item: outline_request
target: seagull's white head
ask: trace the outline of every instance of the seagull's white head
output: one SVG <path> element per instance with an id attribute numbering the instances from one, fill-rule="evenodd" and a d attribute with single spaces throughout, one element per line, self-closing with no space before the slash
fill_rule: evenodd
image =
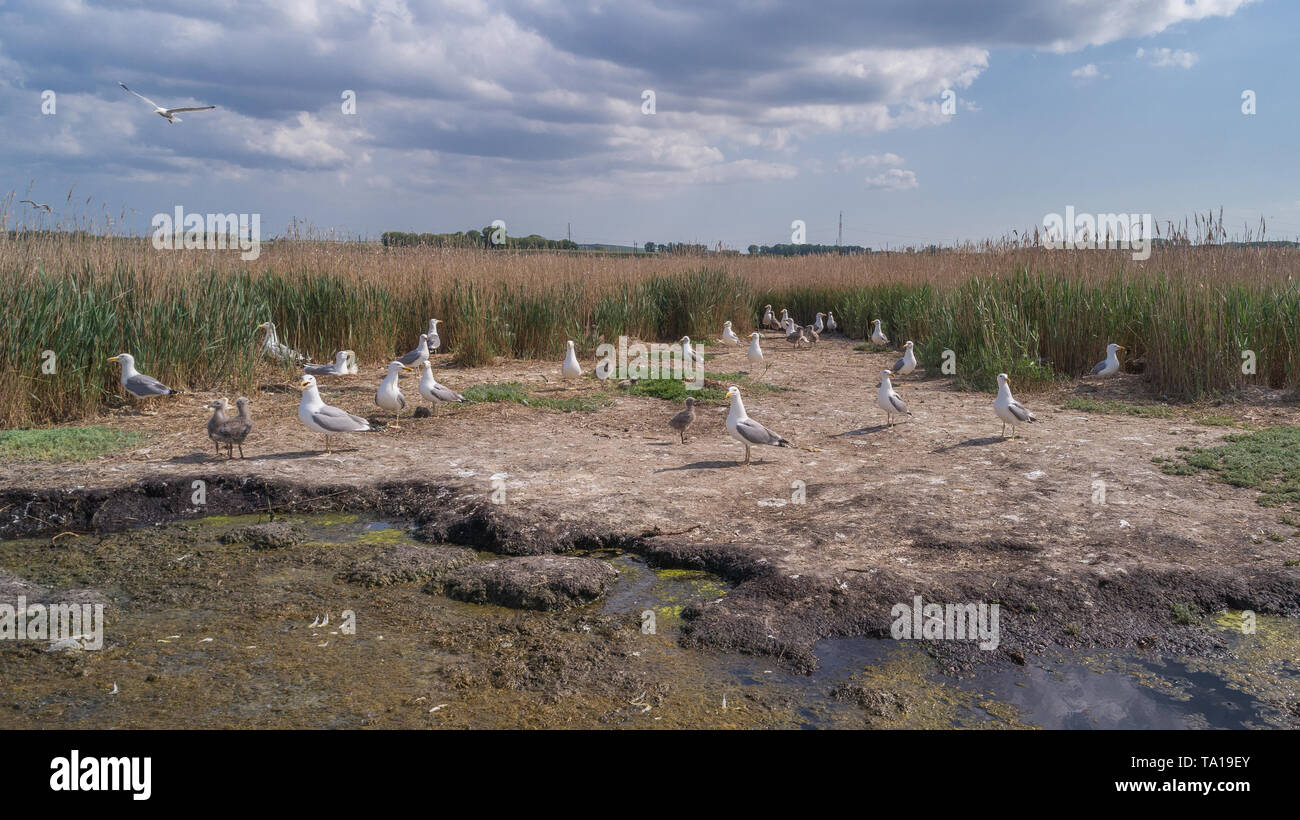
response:
<path id="1" fill-rule="evenodd" d="M 750 337 L 755 340 L 761 339 L 761 333 L 755 331 L 750 334 Z"/>
<path id="2" fill-rule="evenodd" d="M 1009 376 L 1005 373 L 1000 373 L 997 377 L 999 386 L 1005 385 L 1009 385 Z"/>
<path id="3" fill-rule="evenodd" d="M 732 325 L 732 322 L 728 320 L 724 322 L 724 327 L 728 327 L 729 329 Z"/>
<path id="4" fill-rule="evenodd" d="M 825 318 L 826 314 L 820 312 L 816 314 L 817 318 Z"/>
<path id="5" fill-rule="evenodd" d="M 733 385 L 728 388 L 727 393 L 728 397 L 739 398 L 740 395 L 740 391 L 738 387 Z"/>
<path id="6" fill-rule="evenodd" d="M 913 342 L 909 340 L 909 341 L 905 342 L 904 347 L 905 350 L 909 350 L 913 348 L 914 347 Z"/>
<path id="7" fill-rule="evenodd" d="M 401 370 L 412 370 L 412 368 L 399 361 L 394 360 L 389 363 L 387 370 L 390 375 L 396 373 Z"/>
<path id="8" fill-rule="evenodd" d="M 428 333 L 422 333 L 419 338 L 423 342 L 427 342 L 428 337 Z"/>
<path id="9" fill-rule="evenodd" d="M 570 341 L 567 341 L 567 347 L 569 350 L 573 350 L 574 346 L 574 342 L 572 340 L 568 340 Z"/>
<path id="10" fill-rule="evenodd" d="M 134 359 L 132 355 L 128 353 L 120 353 L 115 356 L 108 359 L 111 362 L 120 362 L 124 368 L 134 367 Z"/>
<path id="11" fill-rule="evenodd" d="M 874 318 L 873 323 L 876 329 L 879 329 L 881 325 L 881 320 L 879 319 L 875 319 Z"/>
<path id="12" fill-rule="evenodd" d="M 690 340 L 689 336 L 684 336 L 679 341 L 683 344 L 690 344 Z"/>
<path id="13" fill-rule="evenodd" d="M 430 361 L 426 361 L 422 363 L 422 368 L 423 372 L 427 375 L 431 375 L 432 368 Z"/>
<path id="14" fill-rule="evenodd" d="M 307 389 L 316 387 L 316 380 L 314 376 L 310 375 L 304 375 L 301 380 L 298 387 L 299 391 L 304 391 Z"/>
<path id="15" fill-rule="evenodd" d="M 1127 353 L 1127 348 L 1122 345 L 1115 343 L 1111 343 L 1107 345 L 1107 354 L 1109 355 L 1113 354 L 1118 350 L 1123 350 Z"/>
<path id="16" fill-rule="evenodd" d="M 892 377 L 893 373 L 890 369 L 886 369 L 882 371 L 882 377 L 887 379 Z"/>

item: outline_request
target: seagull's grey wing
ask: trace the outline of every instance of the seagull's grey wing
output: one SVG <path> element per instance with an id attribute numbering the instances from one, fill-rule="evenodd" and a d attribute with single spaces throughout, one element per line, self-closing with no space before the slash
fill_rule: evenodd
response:
<path id="1" fill-rule="evenodd" d="M 900 357 L 894 364 L 890 369 L 896 373 L 901 372 L 905 365 L 905 361 L 903 357 Z"/>
<path id="2" fill-rule="evenodd" d="M 1093 375 L 1101 373 L 1105 368 L 1107 364 L 1106 360 L 1103 360 L 1095 365 L 1089 373 Z"/>
<path id="3" fill-rule="evenodd" d="M 146 97 L 130 89 L 123 83 L 119 82 L 119 85 L 130 93 L 138 97 L 148 103 L 155 108 L 161 108 L 158 104 Z"/>
<path id="4" fill-rule="evenodd" d="M 332 433 L 366 431 L 370 429 L 369 422 L 365 419 L 354 415 L 335 407 L 325 405 L 312 414 L 312 418 L 318 425 Z"/>
<path id="5" fill-rule="evenodd" d="M 906 405 L 898 395 L 891 392 L 889 395 L 889 400 L 897 413 L 904 414 L 910 414 L 910 411 L 908 410 Z"/>
<path id="6" fill-rule="evenodd" d="M 337 375 L 338 373 L 333 364 L 308 364 L 303 367 L 305 373 L 312 375 Z"/>
<path id="7" fill-rule="evenodd" d="M 1009 411 L 1021 422 L 1027 422 L 1038 421 L 1031 412 L 1017 401 L 1012 401 L 1008 406 Z"/>
<path id="8" fill-rule="evenodd" d="M 167 109 L 168 113 L 172 113 L 207 110 L 215 109 L 217 106 L 204 106 L 200 107 L 184 107 Z"/>
<path id="9" fill-rule="evenodd" d="M 414 349 L 398 359 L 402 364 L 409 365 L 413 364 L 420 359 L 419 350 L 418 346 Z"/>
<path id="10" fill-rule="evenodd" d="M 752 444 L 759 444 L 776 446 L 785 441 L 782 437 L 772 432 L 752 419 L 747 418 L 738 422 L 736 426 L 738 433 L 748 442 Z"/>
<path id="11" fill-rule="evenodd" d="M 465 402 L 464 396 L 441 384 L 436 384 L 432 391 L 433 395 L 441 401 L 446 402 Z"/>
<path id="12" fill-rule="evenodd" d="M 129 392 L 140 397 L 163 395 L 169 395 L 175 391 L 153 378 L 143 374 L 136 374 L 127 380 L 126 387 Z"/>

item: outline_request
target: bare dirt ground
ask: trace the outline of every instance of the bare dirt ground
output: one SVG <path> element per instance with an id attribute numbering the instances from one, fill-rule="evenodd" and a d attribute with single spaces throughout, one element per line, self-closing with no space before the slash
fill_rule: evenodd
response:
<path id="1" fill-rule="evenodd" d="M 1015 662 L 1047 646 L 1162 647 L 1211 652 L 1220 644 L 1212 634 L 1173 623 L 1170 607 L 1184 602 L 1205 613 L 1227 607 L 1295 615 L 1300 609 L 1300 567 L 1286 566 L 1300 551 L 1276 510 L 1256 505 L 1255 493 L 1196 476 L 1166 476 L 1152 457 L 1174 457 L 1177 445 L 1210 446 L 1233 429 L 1194 423 L 1208 413 L 1259 426 L 1300 423 L 1300 408 L 1264 391 L 1224 407 L 1176 407 L 1173 419 L 1093 414 L 1062 409 L 1070 396 L 1149 402 L 1139 375 L 1018 397 L 1041 421 L 1002 441 L 990 394 L 956 391 L 948 378 L 903 378 L 895 384 L 915 416 L 888 429 L 874 402 L 879 373 L 898 353 L 853 351 L 853 342 L 832 338 L 798 352 L 774 337 L 763 345 L 772 368 L 760 380 L 786 389 L 745 395 L 749 415 L 793 441 L 795 449 L 755 448 L 755 464 L 742 466 L 743 449 L 724 432 L 725 407 L 702 407 L 684 446 L 665 423 L 678 407 L 657 399 L 630 397 L 589 377 L 580 388 L 562 386 L 557 362 L 508 361 L 477 369 L 450 369 L 447 355 L 433 358 L 439 380 L 455 388 L 518 380 L 549 396 L 608 395 L 613 403 L 594 412 L 563 413 L 502 402 L 444 407 L 435 418 L 404 418 L 400 429 L 336 438 L 334 455 L 319 455 L 323 440 L 297 422 L 298 391 L 276 371 L 252 397 L 255 426 L 241 461 L 216 457 L 206 434 L 208 392 L 179 396 L 148 417 L 124 410 L 94 420 L 110 427 L 151 432 L 151 440 L 136 451 L 82 464 L 0 464 L 0 495 L 9 492 L 9 517 L 21 491 L 109 488 L 164 477 L 179 489 L 195 478 L 212 482 L 213 506 L 232 481 L 252 477 L 295 486 L 328 488 L 343 507 L 349 494 L 391 482 L 447 488 L 482 515 L 522 516 L 554 531 L 570 526 L 641 537 L 633 549 L 660 563 L 713 569 L 741 585 L 716 605 L 688 613 L 687 640 L 703 646 L 771 653 L 798 667 L 812 664 L 811 644 L 827 635 L 888 634 L 891 606 L 922 594 L 927 602 L 999 602 L 1003 609 L 999 653 L 945 647 L 955 665 L 995 658 Z M 359 375 L 321 379 L 324 401 L 370 417 L 380 368 L 374 362 Z M 744 350 L 714 346 L 713 372 L 747 371 Z M 504 478 L 505 504 L 490 505 L 494 476 Z M 414 375 L 402 383 L 410 405 L 420 404 Z"/>

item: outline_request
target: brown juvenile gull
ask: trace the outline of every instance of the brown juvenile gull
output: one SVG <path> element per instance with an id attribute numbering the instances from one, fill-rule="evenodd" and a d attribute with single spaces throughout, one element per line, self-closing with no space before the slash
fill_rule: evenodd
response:
<path id="1" fill-rule="evenodd" d="M 793 447 L 788 441 L 779 435 L 772 432 L 747 416 L 738 387 L 733 385 L 727 389 L 731 402 L 726 421 L 726 428 L 729 434 L 744 445 L 745 449 L 744 465 L 750 465 L 751 445 L 766 445 L 782 447 Z"/>
<path id="2" fill-rule="evenodd" d="M 229 420 L 230 405 L 226 398 L 218 398 L 206 406 L 212 409 L 213 413 L 208 422 L 207 427 L 208 436 L 213 442 L 217 452 L 219 455 L 221 444 L 217 432 L 221 424 Z"/>
<path id="3" fill-rule="evenodd" d="M 685 444 L 685 433 L 696 418 L 694 407 L 699 401 L 693 397 L 687 397 L 685 400 L 685 408 L 674 415 L 668 422 L 670 428 L 679 432 L 681 439 L 681 443 Z"/>
<path id="4" fill-rule="evenodd" d="M 238 446 L 241 459 L 245 457 L 242 451 L 242 444 L 253 428 L 250 407 L 251 401 L 246 397 L 239 397 L 236 401 L 237 415 L 233 417 L 228 416 L 216 427 L 214 440 L 227 446 L 227 458 L 233 458 L 233 448 Z M 228 414 L 229 405 L 226 400 L 222 399 L 225 409 Z"/>

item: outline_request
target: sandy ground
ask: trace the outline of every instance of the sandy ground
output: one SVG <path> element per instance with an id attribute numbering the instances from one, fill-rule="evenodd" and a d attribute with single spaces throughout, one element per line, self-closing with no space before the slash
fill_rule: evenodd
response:
<path id="1" fill-rule="evenodd" d="M 435 418 L 404 419 L 400 429 L 338 438 L 334 455 L 319 455 L 323 441 L 296 420 L 297 391 L 276 373 L 252 398 L 256 426 L 241 461 L 216 457 L 204 431 L 211 393 L 184 395 L 161 404 L 156 417 L 121 410 L 95 422 L 154 433 L 148 444 L 134 452 L 82 464 L 0 464 L 0 489 L 107 487 L 151 477 L 261 476 L 299 484 L 367 484 L 400 480 L 452 486 L 490 498 L 494 476 L 504 475 L 507 509 L 543 510 L 549 516 L 625 532 L 672 531 L 679 548 L 724 548 L 750 553 L 793 585 L 761 594 L 781 604 L 744 613 L 744 596 L 729 596 L 730 615 L 720 609 L 704 618 L 755 622 L 714 631 L 716 644 L 754 647 L 787 621 L 796 644 L 817 635 L 882 629 L 890 621 L 884 602 L 925 594 L 970 595 L 957 601 L 999 599 L 1014 609 L 1016 586 L 1055 600 L 1054 627 L 1020 630 L 1025 646 L 1081 635 L 1069 614 L 1075 610 L 1095 643 L 1139 644 L 1151 625 L 1137 622 L 1121 634 L 1102 626 L 1104 609 L 1117 599 L 1158 614 L 1186 593 L 1209 607 L 1230 578 L 1246 585 L 1227 602 L 1286 612 L 1300 600 L 1300 569 L 1283 565 L 1300 555 L 1299 543 L 1275 511 L 1255 504 L 1255 493 L 1196 476 L 1165 476 L 1151 458 L 1174 456 L 1177 445 L 1210 446 L 1233 429 L 1196 424 L 1194 418 L 1212 413 L 1257 426 L 1300 423 L 1300 408 L 1264 391 L 1232 405 L 1181 407 L 1165 419 L 1069 412 L 1061 407 L 1070 396 L 1148 401 L 1140 376 L 1123 375 L 1101 383 L 1078 382 L 1058 391 L 1017 395 L 1041 420 L 1003 441 L 989 394 L 956 391 L 948 378 L 905 377 L 895 384 L 915 416 L 888 429 L 874 402 L 879 373 L 899 354 L 858 352 L 844 339 L 825 339 L 813 349 L 792 350 L 777 338 L 764 343 L 771 368 L 761 380 L 788 389 L 745 396 L 749 415 L 795 442 L 795 449 L 755 448 L 755 464 L 742 466 L 743 448 L 724 433 L 725 407 L 702 407 L 684 446 L 665 424 L 677 406 L 608 391 L 614 403 L 595 412 L 563 413 L 501 403 L 444 407 Z M 558 398 L 603 391 L 594 378 L 575 388 L 560 385 L 557 362 L 506 361 L 485 369 L 453 369 L 444 355 L 433 359 L 439 380 L 457 389 L 490 382 L 521 381 Z M 380 369 L 374 362 L 359 376 L 321 379 L 325 401 L 370 416 Z M 744 350 L 712 346 L 714 373 L 747 371 Z M 420 404 L 414 374 L 402 381 L 411 405 Z M 846 600 L 853 615 L 827 615 Z M 1020 614 L 1038 613 L 1038 603 L 1027 603 Z M 1133 579 L 1183 578 L 1168 584 Z"/>

